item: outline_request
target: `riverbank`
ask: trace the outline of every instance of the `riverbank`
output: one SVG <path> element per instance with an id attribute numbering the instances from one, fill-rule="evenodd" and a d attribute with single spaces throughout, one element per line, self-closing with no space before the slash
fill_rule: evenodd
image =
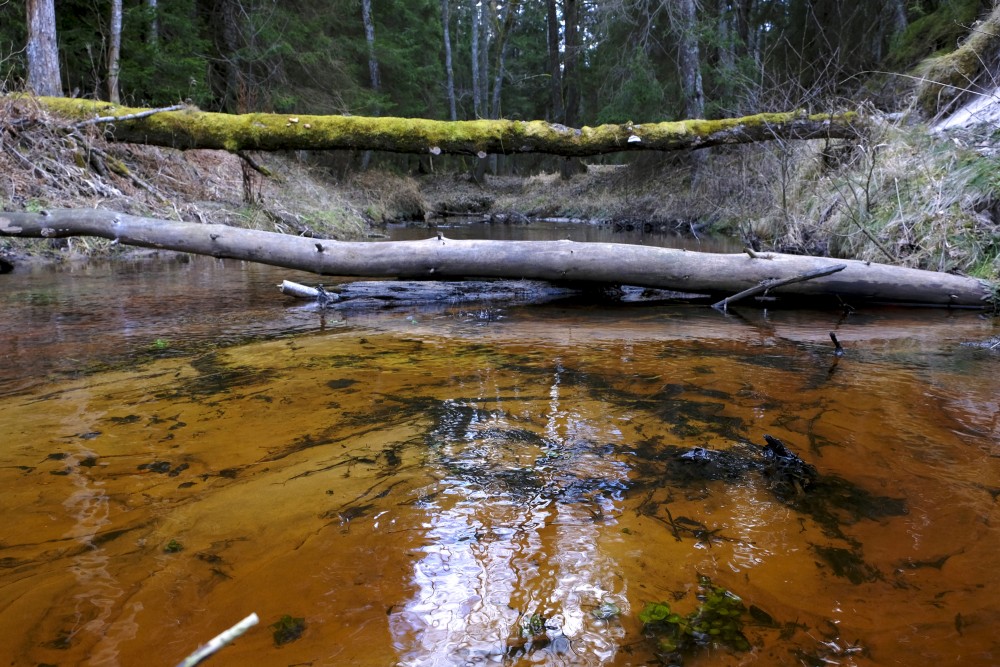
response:
<path id="1" fill-rule="evenodd" d="M 5 129 L 0 146 L 0 167 L 7 176 L 0 185 L 6 210 L 97 207 L 163 219 L 225 224 L 300 235 L 355 240 L 377 235 L 386 223 L 415 220 L 431 226 L 448 217 L 471 215 L 500 223 L 527 222 L 536 217 L 561 217 L 605 222 L 617 228 L 728 235 L 751 248 L 858 259 L 995 278 L 1000 272 L 1000 143 L 990 126 L 961 127 L 942 133 L 902 121 L 884 122 L 881 130 L 859 142 L 768 142 L 702 152 L 644 155 L 624 164 L 587 164 L 569 178 L 539 169 L 538 159 L 501 163 L 501 175 L 488 174 L 478 182 L 457 160 L 436 165 L 392 158 L 375 161 L 376 167 L 360 170 L 360 155 L 304 153 L 237 155 L 216 151 L 186 151 L 105 142 L 95 130 L 68 133 L 40 110 L 26 110 L 4 98 L 0 103 L 0 122 Z M 83 238 L 27 242 L 0 238 L 0 255 L 10 264 L 32 258 L 51 260 L 129 252 L 104 241 Z"/>

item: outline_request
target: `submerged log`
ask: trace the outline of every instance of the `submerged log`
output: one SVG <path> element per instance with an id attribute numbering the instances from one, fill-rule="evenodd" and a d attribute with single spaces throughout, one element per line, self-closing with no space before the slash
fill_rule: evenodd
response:
<path id="1" fill-rule="evenodd" d="M 993 309 L 995 288 L 982 280 L 948 274 L 867 262 L 777 254 L 715 254 L 626 244 L 531 241 L 452 240 L 441 236 L 423 241 L 389 242 L 344 242 L 301 237 L 211 224 L 186 223 L 134 216 L 108 211 L 81 209 L 34 213 L 0 213 L 0 236 L 31 238 L 57 238 L 75 236 L 95 236 L 130 245 L 258 262 L 325 275 L 360 277 L 388 277 L 423 280 L 449 278 L 508 278 L 653 287 L 697 294 L 724 296 L 734 294 L 768 281 L 780 281 L 844 264 L 837 273 L 775 287 L 781 294 L 812 298 L 833 297 L 852 302 L 889 302 Z"/>
<path id="2" fill-rule="evenodd" d="M 193 107 L 178 111 L 129 108 L 89 99 L 29 98 L 50 111 L 80 124 L 101 124 L 109 140 L 186 149 L 216 149 L 232 151 L 319 150 L 344 149 L 373 150 L 436 155 L 446 153 L 484 157 L 489 154 L 542 153 L 572 157 L 578 157 L 637 150 L 681 150 L 773 140 L 857 138 L 868 123 L 856 113 L 806 114 L 802 112 L 772 113 L 729 119 L 610 125 L 574 128 L 542 121 L 486 120 L 464 121 L 441 121 L 413 118 L 287 115 L 254 113 L 238 115 L 204 112 Z"/>
<path id="3" fill-rule="evenodd" d="M 547 281 L 498 279 L 491 281 L 474 280 L 452 281 L 354 281 L 328 288 L 323 286 L 313 287 L 286 280 L 277 287 L 282 293 L 296 298 L 309 300 L 322 308 L 381 309 L 400 307 L 450 305 L 464 303 L 538 304 L 581 296 L 583 289 L 556 285 Z"/>

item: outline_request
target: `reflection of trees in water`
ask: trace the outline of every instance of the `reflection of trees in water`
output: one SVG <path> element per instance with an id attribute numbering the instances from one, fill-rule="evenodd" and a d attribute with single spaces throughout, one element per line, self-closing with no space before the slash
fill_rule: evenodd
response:
<path id="1" fill-rule="evenodd" d="M 423 441 L 411 440 L 406 449 L 422 445 L 423 471 L 439 481 L 416 491 L 420 500 L 413 505 L 426 510 L 424 546 L 412 569 L 413 597 L 391 614 L 390 624 L 403 665 L 450 664 L 509 658 L 538 650 L 548 663 L 597 664 L 613 659 L 625 632 L 620 624 L 596 619 L 590 613 L 610 599 L 629 614 L 626 588 L 633 565 L 612 559 L 601 545 L 619 533 L 606 528 L 620 519 L 629 495 L 637 517 L 658 519 L 664 535 L 647 534 L 643 559 L 663 538 L 706 550 L 725 545 L 718 555 L 739 569 L 760 566 L 774 554 L 755 542 L 776 512 L 775 502 L 795 511 L 778 513 L 800 522 L 805 515 L 817 529 L 803 546 L 837 577 L 849 581 L 878 580 L 878 571 L 862 560 L 862 545 L 841 529 L 858 521 L 896 515 L 905 510 L 898 500 L 875 496 L 831 474 L 783 486 L 759 444 L 764 434 L 750 434 L 742 397 L 686 382 L 645 381 L 626 374 L 598 374 L 563 368 L 557 359 L 553 365 L 484 371 L 474 382 L 460 382 L 465 398 L 385 397 L 396 422 L 402 411 L 428 425 Z M 704 514 L 703 499 L 735 493 L 751 504 L 732 512 L 730 521 Z M 788 445 L 810 458 L 805 436 Z M 503 386 L 498 375 L 513 377 L 518 384 Z M 630 433 L 624 435 L 618 425 L 628 422 Z M 792 454 L 789 460 L 811 468 Z"/>
<path id="2" fill-rule="evenodd" d="M 418 592 L 390 621 L 403 665 L 458 664 L 515 657 L 533 650 L 546 652 L 547 664 L 599 664 L 613 658 L 619 628 L 590 614 L 608 598 L 625 605 L 619 566 L 599 548 L 604 520 L 617 514 L 627 484 L 628 466 L 608 456 L 614 447 L 594 443 L 618 435 L 613 428 L 565 407 L 557 381 L 540 397 L 506 396 L 480 388 L 483 399 L 442 401 L 434 410 L 434 426 L 427 432 L 427 464 L 443 476 L 427 496 L 426 545 L 413 569 L 413 584 Z M 539 424 L 507 410 L 507 404 L 537 410 Z M 543 626 L 529 628 L 528 618 Z"/>

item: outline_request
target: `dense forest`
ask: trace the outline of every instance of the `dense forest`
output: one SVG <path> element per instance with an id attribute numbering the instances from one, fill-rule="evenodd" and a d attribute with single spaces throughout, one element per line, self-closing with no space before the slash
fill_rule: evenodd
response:
<path id="1" fill-rule="evenodd" d="M 118 101 L 135 106 L 159 106 L 186 100 L 206 110 L 233 112 L 341 113 L 451 119 L 495 118 L 540 119 L 571 125 L 719 117 L 793 108 L 826 109 L 840 99 L 869 99 L 885 109 L 898 104 L 895 79 L 874 73 L 905 70 L 938 51 L 951 49 L 991 4 L 988 0 L 538 0 L 217 0 L 31 0 L 0 3 L 0 85 L 44 93 Z"/>

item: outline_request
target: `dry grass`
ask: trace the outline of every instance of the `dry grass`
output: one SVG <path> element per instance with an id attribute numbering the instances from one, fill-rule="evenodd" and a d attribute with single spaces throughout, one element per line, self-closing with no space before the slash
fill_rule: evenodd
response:
<path id="1" fill-rule="evenodd" d="M 244 168 L 239 157 L 221 151 L 179 151 L 163 148 L 106 142 L 95 127 L 73 133 L 64 123 L 34 106 L 28 98 L 0 97 L 0 192 L 5 210 L 29 210 L 99 207 L 131 214 L 167 219 L 231 225 L 291 233 L 338 238 L 361 238 L 368 233 L 369 221 L 357 206 L 326 182 L 326 174 L 290 156 L 269 155 L 260 159 L 274 175 L 267 178 Z M 0 249 L 61 257 L 68 250 L 94 254 L 128 252 L 103 240 L 89 239 L 38 241 L 0 239 Z"/>
<path id="2" fill-rule="evenodd" d="M 767 219 L 768 232 L 777 247 L 993 278 L 1000 273 L 997 257 L 1000 252 L 1000 164 L 995 141 L 989 130 L 953 132 L 945 136 L 928 133 L 924 127 L 899 127 L 886 124 L 882 133 L 859 145 L 839 147 L 838 151 L 801 150 L 787 207 Z"/>

